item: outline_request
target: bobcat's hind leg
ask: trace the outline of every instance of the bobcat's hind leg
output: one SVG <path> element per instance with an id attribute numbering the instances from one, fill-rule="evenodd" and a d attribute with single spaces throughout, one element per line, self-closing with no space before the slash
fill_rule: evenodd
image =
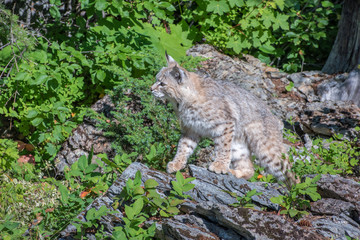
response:
<path id="1" fill-rule="evenodd" d="M 251 178 L 254 174 L 254 169 L 253 164 L 251 160 L 251 155 L 250 151 L 248 147 L 245 143 L 238 141 L 234 141 L 233 145 L 232 146 L 231 164 L 233 169 L 230 169 L 230 171 L 235 177 L 239 178 L 243 178 L 247 180 Z"/>

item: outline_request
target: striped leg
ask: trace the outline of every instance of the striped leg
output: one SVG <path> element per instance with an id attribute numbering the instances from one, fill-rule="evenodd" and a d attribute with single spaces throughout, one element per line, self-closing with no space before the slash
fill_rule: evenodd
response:
<path id="1" fill-rule="evenodd" d="M 232 161 L 233 169 L 230 169 L 230 171 L 235 177 L 240 178 L 250 179 L 254 174 L 254 169 L 253 164 L 251 160 L 251 155 L 247 145 L 244 142 L 240 141 L 234 141 L 232 145 L 232 155 L 231 159 Z"/>
<path id="2" fill-rule="evenodd" d="M 221 173 L 225 174 L 229 172 L 229 168 L 231 160 L 231 146 L 233 141 L 234 135 L 234 123 L 230 122 L 232 123 L 226 123 L 216 128 L 222 128 L 218 132 L 222 133 L 218 136 L 214 138 L 215 148 L 215 161 L 209 166 L 209 170 L 214 172 L 217 173 Z"/>
<path id="3" fill-rule="evenodd" d="M 178 144 L 177 151 L 177 152 L 173 160 L 167 164 L 167 171 L 168 173 L 172 173 L 178 171 L 186 167 L 187 160 L 191 154 L 192 154 L 198 143 L 200 139 L 200 137 L 196 135 L 192 134 L 193 135 L 184 133 L 181 137 Z"/>

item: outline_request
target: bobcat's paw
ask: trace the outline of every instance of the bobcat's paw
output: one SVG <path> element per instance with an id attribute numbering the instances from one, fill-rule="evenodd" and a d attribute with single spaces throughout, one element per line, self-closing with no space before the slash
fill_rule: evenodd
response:
<path id="1" fill-rule="evenodd" d="M 254 174 L 254 170 L 253 169 L 239 170 L 235 169 L 231 169 L 229 170 L 231 174 L 235 176 L 237 178 L 243 178 L 247 180 L 251 178 Z"/>
<path id="2" fill-rule="evenodd" d="M 218 161 L 213 162 L 209 167 L 209 170 L 216 173 L 220 173 L 225 174 L 229 172 L 229 166 L 228 166 L 222 162 Z"/>
<path id="3" fill-rule="evenodd" d="M 173 173 L 178 171 L 184 168 L 185 168 L 186 164 L 186 163 L 187 162 L 183 163 L 179 161 L 172 161 L 167 164 L 167 172 L 169 173 Z"/>

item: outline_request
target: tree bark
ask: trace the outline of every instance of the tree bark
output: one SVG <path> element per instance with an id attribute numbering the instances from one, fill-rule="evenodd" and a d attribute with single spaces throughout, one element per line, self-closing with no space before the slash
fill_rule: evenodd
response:
<path id="1" fill-rule="evenodd" d="M 349 72 L 358 67 L 360 63 L 360 0 L 345 0 L 343 7 L 337 36 L 329 56 L 322 70 L 323 72 L 331 74 L 341 72 Z"/>

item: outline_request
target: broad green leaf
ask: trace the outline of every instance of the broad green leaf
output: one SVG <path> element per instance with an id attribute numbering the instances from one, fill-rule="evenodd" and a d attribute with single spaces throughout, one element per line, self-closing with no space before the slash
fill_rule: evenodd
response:
<path id="1" fill-rule="evenodd" d="M 184 183 L 188 183 L 196 179 L 195 177 L 189 177 L 185 179 L 184 178 Z"/>
<path id="2" fill-rule="evenodd" d="M 176 207 L 169 207 L 165 210 L 169 213 L 174 214 L 178 214 L 180 212 L 178 208 Z"/>
<path id="3" fill-rule="evenodd" d="M 183 185 L 184 183 L 184 178 L 180 171 L 177 171 L 176 174 L 176 178 L 180 185 Z"/>
<path id="4" fill-rule="evenodd" d="M 295 217 L 299 212 L 299 211 L 294 209 L 289 209 L 288 212 L 291 218 L 292 216 L 292 218 Z"/>
<path id="5" fill-rule="evenodd" d="M 81 171 L 85 171 L 86 167 L 88 166 L 88 162 L 86 157 L 87 156 L 83 155 L 79 158 L 78 163 L 79 168 Z"/>
<path id="6" fill-rule="evenodd" d="M 61 201 L 66 204 L 68 203 L 68 198 L 69 194 L 68 190 L 63 184 L 59 183 L 58 188 L 59 186 L 59 191 L 61 195 Z"/>
<path id="7" fill-rule="evenodd" d="M 54 19 L 58 21 L 61 17 L 60 11 L 59 11 L 58 7 L 54 6 L 51 6 L 49 10 L 50 14 Z"/>
<path id="8" fill-rule="evenodd" d="M 37 116 L 38 115 L 38 111 L 35 109 L 31 109 L 33 110 L 29 110 L 27 116 L 26 114 L 26 118 L 33 118 Z"/>
<path id="9" fill-rule="evenodd" d="M 183 192 L 186 192 L 194 188 L 195 186 L 195 184 L 185 184 L 183 187 Z"/>
<path id="10" fill-rule="evenodd" d="M 144 205 L 143 199 L 141 198 L 140 198 L 136 200 L 133 205 L 134 215 L 138 215 L 142 210 Z"/>
<path id="11" fill-rule="evenodd" d="M 333 3 L 329 1 L 322 1 L 321 3 L 323 7 L 327 8 L 328 7 L 334 7 Z"/>
<path id="12" fill-rule="evenodd" d="M 31 121 L 32 125 L 36 127 L 37 126 L 43 122 L 43 118 L 39 117 L 36 118 Z"/>
<path id="13" fill-rule="evenodd" d="M 245 5 L 244 2 L 244 0 L 229 0 L 229 4 L 232 9 L 234 6 L 241 7 Z"/>
<path id="14" fill-rule="evenodd" d="M 54 156 L 57 152 L 57 150 L 54 144 L 50 143 L 47 143 L 46 147 L 45 148 L 48 154 L 51 154 L 49 155 Z"/>
<path id="15" fill-rule="evenodd" d="M 102 70 L 97 70 L 96 72 L 96 76 L 100 81 L 104 81 L 104 80 L 106 77 L 106 73 Z"/>
<path id="16" fill-rule="evenodd" d="M 150 179 L 146 180 L 146 181 L 144 185 L 146 186 L 144 187 L 148 189 L 157 187 L 159 184 L 153 179 Z"/>
<path id="17" fill-rule="evenodd" d="M 236 40 L 232 37 L 227 43 L 226 47 L 233 50 L 236 54 L 239 54 L 241 52 L 242 48 L 241 43 L 240 45 L 240 41 Z"/>
<path id="18" fill-rule="evenodd" d="M 176 199 L 171 200 L 170 202 L 170 206 L 174 206 L 174 207 L 184 202 L 184 200 L 175 198 Z"/>
<path id="19" fill-rule="evenodd" d="M 274 0 L 274 1 L 281 11 L 285 10 L 284 9 L 285 1 L 283 0 Z"/>
<path id="20" fill-rule="evenodd" d="M 29 73 L 23 72 L 18 72 L 15 77 L 14 79 L 17 80 L 24 80 L 27 75 L 29 75 Z"/>
<path id="21" fill-rule="evenodd" d="M 165 217 L 169 217 L 169 215 L 162 210 L 160 210 L 159 214 L 160 212 L 160 216 Z"/>
<path id="22" fill-rule="evenodd" d="M 125 213 L 128 219 L 132 220 L 134 218 L 135 212 L 133 208 L 127 205 L 125 205 Z"/>
<path id="23" fill-rule="evenodd" d="M 135 188 L 133 193 L 135 194 L 133 195 L 143 195 L 145 191 L 144 190 L 141 186 L 139 186 Z"/>
<path id="24" fill-rule="evenodd" d="M 105 10 L 108 5 L 107 1 L 105 0 L 96 0 L 95 7 L 98 11 L 102 11 Z"/>
<path id="25" fill-rule="evenodd" d="M 217 14 L 222 15 L 225 13 L 229 12 L 230 10 L 228 3 L 225 1 L 221 0 L 219 1 L 212 1 L 208 4 L 207 9 L 208 12 L 213 12 Z"/>
<path id="26" fill-rule="evenodd" d="M 36 76 L 34 80 L 30 80 L 30 85 L 39 85 L 43 83 L 47 80 L 48 76 L 49 75 L 43 74 L 39 74 L 41 75 Z"/>
<path id="27" fill-rule="evenodd" d="M 259 50 L 265 53 L 271 54 L 275 54 L 275 50 L 277 50 L 272 46 L 268 45 L 264 45 L 260 47 L 259 46 Z"/>
<path id="28" fill-rule="evenodd" d="M 140 186 L 140 185 L 142 181 L 141 180 L 142 176 L 141 178 L 141 172 L 139 171 L 137 171 L 135 175 L 134 182 L 132 183 L 136 186 Z"/>

